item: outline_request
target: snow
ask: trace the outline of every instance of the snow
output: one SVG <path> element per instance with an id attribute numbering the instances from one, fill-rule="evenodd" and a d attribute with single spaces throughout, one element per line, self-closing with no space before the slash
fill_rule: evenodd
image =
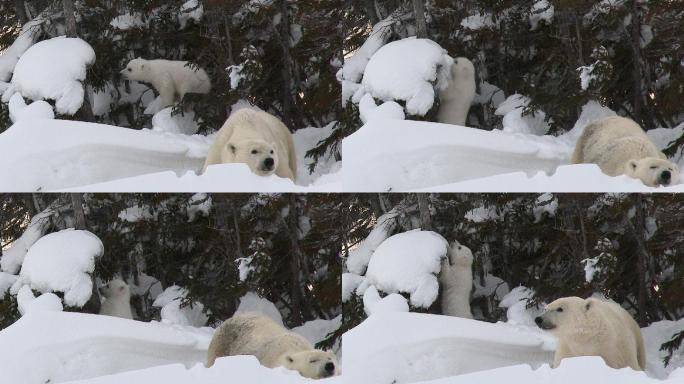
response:
<path id="1" fill-rule="evenodd" d="M 487 131 L 478 129 L 428 122 L 373 119 L 344 140 L 342 148 L 344 162 L 342 182 L 346 192 L 410 191 L 431 192 L 501 192 L 504 185 L 507 192 L 671 192 L 684 191 L 684 185 L 653 188 L 626 176 L 611 177 L 604 174 L 593 164 L 568 165 L 574 144 L 587 124 L 600 118 L 616 114 L 593 100 L 585 105 L 579 118 L 571 130 L 560 136 L 542 135 L 549 127 L 543 120 L 543 113 L 539 112 L 534 116 L 522 116 L 522 107 L 528 100 L 521 95 L 513 95 L 498 107 L 497 114 L 504 116 L 504 130 Z M 648 130 L 647 135 L 661 149 L 666 148 L 671 141 L 679 137 L 684 129 L 683 125 L 673 129 L 667 128 Z M 675 161 L 684 167 L 684 159 L 680 156 Z M 378 145 L 387 142 L 391 137 L 391 145 Z"/>
<path id="2" fill-rule="evenodd" d="M 590 87 L 591 82 L 597 78 L 597 75 L 593 74 L 595 67 L 598 62 L 592 64 L 587 66 L 582 66 L 577 69 L 579 73 L 581 89 L 585 92 Z"/>
<path id="3" fill-rule="evenodd" d="M 344 352 L 343 356 L 344 376 L 346 382 L 362 384 L 383 384 L 416 382 L 458 375 L 519 364 L 529 364 L 536 368 L 550 361 L 553 355 L 553 338 L 536 329 L 518 327 L 502 323 L 496 324 L 446 316 L 410 313 L 381 312 L 372 315 L 362 323 L 343 335 Z"/>
<path id="4" fill-rule="evenodd" d="M 364 274 L 373 253 L 390 235 L 396 226 L 395 218 L 399 215 L 399 211 L 394 209 L 377 218 L 375 225 L 367 237 L 354 248 L 350 250 L 346 265 L 347 269 L 352 273 L 359 275 Z"/>
<path id="5" fill-rule="evenodd" d="M 351 297 L 355 290 L 363 283 L 364 279 L 362 276 L 352 273 L 343 273 L 341 277 L 342 294 L 341 298 L 343 303 L 348 301 Z"/>
<path id="6" fill-rule="evenodd" d="M 360 117 L 363 123 L 366 123 L 374 119 L 399 120 L 404 120 L 406 117 L 402 106 L 393 101 L 387 101 L 378 106 L 373 98 L 370 94 L 365 94 L 361 99 L 359 105 Z"/>
<path id="7" fill-rule="evenodd" d="M 239 300 L 240 302 L 235 314 L 252 312 L 261 314 L 271 319 L 279 325 L 284 326 L 282 316 L 277 308 L 273 303 L 266 299 L 261 297 L 256 292 L 248 292 Z"/>
<path id="8" fill-rule="evenodd" d="M 365 69 L 362 82 L 363 92 L 383 101 L 406 101 L 406 112 L 411 115 L 423 116 L 432 108 L 435 98 L 435 88 L 444 89 L 448 85 L 450 70 L 453 60 L 443 48 L 433 41 L 426 39 L 417 39 L 412 37 L 388 43 L 379 49 L 370 59 Z M 407 51 L 412 54 L 406 56 Z"/>
<path id="9" fill-rule="evenodd" d="M 311 320 L 298 327 L 293 328 L 290 330 L 302 336 L 314 345 L 324 340 L 331 333 L 339 329 L 342 325 L 342 315 L 339 315 L 331 320 L 321 319 Z"/>
<path id="10" fill-rule="evenodd" d="M 81 82 L 86 78 L 86 67 L 95 62 L 95 52 L 89 44 L 78 38 L 57 37 L 39 42 L 29 48 L 17 62 L 12 80 L 15 90 L 23 96 L 33 100 L 51 99 L 56 101 L 56 111 L 61 114 L 72 115 L 76 113 L 82 105 L 84 96 L 84 90 Z"/>
<path id="11" fill-rule="evenodd" d="M 113 317 L 66 312 L 31 311 L 11 326 L 0 332 L 0 344 L 13 347 L 0 349 L 0 370 L 3 374 L 3 381 L 9 383 L 36 384 L 66 382 L 73 380 L 85 379 L 168 364 L 172 364 L 183 370 L 206 360 L 206 352 L 211 336 L 211 330 L 172 326 L 154 322 L 146 323 Z M 122 380 L 117 382 L 138 383 L 139 381 Z"/>
<path id="12" fill-rule="evenodd" d="M 26 285 L 21 288 L 17 294 L 17 298 L 18 310 L 22 316 L 33 311 L 48 311 L 61 312 L 63 309 L 62 301 L 58 296 L 50 292 L 41 294 L 37 299 L 29 286 Z"/>
<path id="13" fill-rule="evenodd" d="M 361 47 L 352 54 L 345 57 L 344 65 L 338 74 L 339 79 L 347 82 L 356 83 L 360 82 L 367 65 L 371 57 L 385 44 L 391 33 L 391 27 L 395 22 L 395 14 L 390 16 L 374 25 L 369 36 Z M 349 98 L 344 96 L 343 101 Z"/>
<path id="14" fill-rule="evenodd" d="M 36 241 L 37 241 L 44 235 L 51 223 L 49 218 L 55 213 L 52 207 L 50 207 L 32 217 L 28 225 L 20 237 L 12 243 L 10 247 L 2 252 L 2 257 L 0 260 L 0 266 L 2 271 L 7 272 L 13 275 L 18 273 L 28 251 Z"/>
<path id="15" fill-rule="evenodd" d="M 142 28 L 147 27 L 147 22 L 143 21 L 142 14 L 138 13 L 126 13 L 121 15 L 120 15 L 111 20 L 110 25 L 115 29 L 124 31 L 137 28 Z"/>
<path id="16" fill-rule="evenodd" d="M 212 198 L 205 193 L 198 193 L 191 196 L 189 200 L 189 204 L 187 207 L 188 222 L 193 222 L 196 218 L 201 217 L 208 217 L 210 211 L 212 207 Z"/>
<path id="17" fill-rule="evenodd" d="M 371 285 L 386 293 L 404 292 L 410 294 L 410 304 L 415 307 L 427 308 L 437 299 L 439 287 L 436 274 L 439 273 L 441 260 L 446 257 L 448 246 L 447 241 L 440 235 L 431 231 L 414 230 L 397 234 L 388 238 L 379 245 L 371 257 L 366 274 L 366 284 Z"/>
<path id="18" fill-rule="evenodd" d="M 74 307 L 82 307 L 89 299 L 92 293 L 92 282 L 90 274 L 95 270 L 95 259 L 102 256 L 104 252 L 104 246 L 98 237 L 88 231 L 69 229 L 44 235 L 30 247 L 26 255 L 18 279 L 12 288 L 12 292 L 18 292 L 22 286 L 27 285 L 33 289 L 44 293 L 49 292 L 64 292 L 64 304 Z"/>
<path id="19" fill-rule="evenodd" d="M 202 18 L 204 13 L 204 9 L 201 3 L 197 0 L 189 0 L 183 4 L 180 8 L 178 16 L 178 20 L 180 24 L 181 30 L 186 28 L 190 23 L 191 20 L 195 23 L 199 23 Z"/>
<path id="20" fill-rule="evenodd" d="M 558 207 L 558 201 L 552 194 L 548 193 L 544 193 L 537 198 L 535 202 L 535 206 L 533 208 L 533 214 L 535 217 L 535 223 L 540 222 L 544 215 L 554 216 L 556 211 Z"/>
<path id="21" fill-rule="evenodd" d="M 529 22 L 531 26 L 531 30 L 536 30 L 539 26 L 540 22 L 543 21 L 548 25 L 550 25 L 552 21 L 554 16 L 555 10 L 554 6 L 549 3 L 548 0 L 538 0 L 533 4 L 529 18 Z"/>
<path id="22" fill-rule="evenodd" d="M 471 30 L 478 30 L 488 28 L 492 28 L 496 26 L 492 18 L 491 13 L 486 13 L 484 14 L 477 14 L 471 15 L 462 20 L 460 25 L 466 29 Z"/>
<path id="23" fill-rule="evenodd" d="M 10 99 L 8 104 L 11 122 L 15 123 L 20 120 L 27 119 L 54 119 L 54 112 L 52 106 L 48 103 L 42 100 L 39 100 L 27 105 L 23 98 L 19 93 L 15 93 Z"/>
<path id="24" fill-rule="evenodd" d="M 198 123 L 194 120 L 195 116 L 194 112 L 190 111 L 186 111 L 181 113 L 173 114 L 174 107 L 167 107 L 153 115 L 152 121 L 153 131 L 162 132 L 166 132 L 174 134 L 194 135 L 199 129 Z"/>
<path id="25" fill-rule="evenodd" d="M 507 309 L 507 323 L 513 325 L 521 325 L 531 327 L 535 327 L 534 318 L 542 313 L 542 308 L 533 307 L 527 308 L 528 300 L 534 296 L 534 291 L 523 286 L 516 287 L 503 297 L 499 304 L 499 307 Z"/>
<path id="26" fill-rule="evenodd" d="M 40 24 L 42 24 L 44 20 L 40 17 L 28 22 L 23 26 L 21 31 L 12 45 L 0 52 L 0 83 L 8 82 L 10 79 L 17 63 L 22 55 L 35 43 L 41 32 Z"/>
<path id="27" fill-rule="evenodd" d="M 184 288 L 174 285 L 165 289 L 153 302 L 152 306 L 161 308 L 161 319 L 163 323 L 176 325 L 200 327 L 206 325 L 208 318 L 203 312 L 204 305 L 196 301 L 188 302 L 184 300 L 187 296 L 188 292 Z"/>
<path id="28" fill-rule="evenodd" d="M 2 301 L 3 300 L 5 295 L 16 281 L 18 278 L 18 276 L 8 273 L 4 272 L 0 272 L 0 301 Z"/>
<path id="29" fill-rule="evenodd" d="M 156 214 L 152 213 L 150 206 L 146 205 L 140 206 L 136 205 L 125 209 L 120 212 L 117 217 L 121 220 L 130 223 L 136 223 L 142 221 L 156 218 Z"/>
<path id="30" fill-rule="evenodd" d="M 371 315 L 376 313 L 397 312 L 409 312 L 409 306 L 408 301 L 404 297 L 397 293 L 393 293 L 383 298 L 381 298 L 377 289 L 373 286 L 369 286 L 363 294 L 364 309 L 367 315 Z"/>
<path id="31" fill-rule="evenodd" d="M 581 261 L 584 265 L 585 277 L 585 282 L 591 283 L 593 280 L 595 274 L 600 272 L 601 270 L 597 265 L 599 261 L 599 257 L 592 258 L 588 258 Z"/>
<path id="32" fill-rule="evenodd" d="M 83 192 L 198 192 L 290 192 L 341 191 L 341 163 L 329 152 L 319 159 L 319 163 L 313 173 L 309 174 L 308 167 L 312 160 L 304 157 L 307 151 L 333 132 L 334 123 L 322 128 L 307 128 L 299 130 L 293 135 L 299 164 L 297 185 L 286 179 L 275 176 L 261 177 L 252 173 L 245 164 L 225 164 L 211 166 L 204 175 L 197 174 L 202 167 L 212 138 L 200 135 L 175 134 L 150 130 L 135 130 L 101 124 L 59 120 L 21 120 L 0 135 L 0 151 L 3 155 L 3 162 L 0 166 L 0 190 L 11 192 L 51 191 L 73 189 Z"/>

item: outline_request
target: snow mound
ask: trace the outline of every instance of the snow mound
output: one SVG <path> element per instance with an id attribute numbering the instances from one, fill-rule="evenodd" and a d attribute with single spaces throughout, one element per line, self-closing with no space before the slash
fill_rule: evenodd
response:
<path id="1" fill-rule="evenodd" d="M 383 384 L 416 382 L 447 377 L 519 364 L 528 364 L 535 368 L 551 361 L 553 357 L 552 338 L 538 330 L 514 327 L 503 323 L 496 324 L 446 316 L 410 313 L 375 313 L 358 326 L 343 335 L 344 353 L 343 357 L 344 377 L 346 382 L 361 384 Z"/>
<path id="2" fill-rule="evenodd" d="M 17 298 L 18 310 L 22 316 L 33 311 L 50 311 L 59 312 L 63 311 L 63 307 L 61 299 L 56 295 L 50 292 L 41 294 L 38 298 L 35 297 L 29 286 L 26 285 L 21 288 L 17 294 Z"/>
<path id="3" fill-rule="evenodd" d="M 162 132 L 166 132 L 174 134 L 194 135 L 199 129 L 198 123 L 194 120 L 195 114 L 191 111 L 175 114 L 173 114 L 174 107 L 167 107 L 153 115 L 152 121 L 153 131 Z"/>
<path id="4" fill-rule="evenodd" d="M 76 113 L 82 105 L 84 96 L 84 90 L 82 82 L 86 77 L 86 68 L 95 62 L 95 52 L 88 43 L 78 38 L 67 38 L 62 36 L 39 42 L 29 48 L 17 62 L 12 80 L 15 90 L 25 97 L 35 100 L 51 99 L 56 101 L 56 111 L 61 114 L 72 115 Z"/>
<path id="5" fill-rule="evenodd" d="M 393 209 L 378 218 L 374 227 L 371 231 L 369 235 L 354 248 L 350 252 L 346 264 L 348 270 L 352 273 L 362 276 L 365 272 L 372 255 L 379 246 L 383 242 L 388 238 L 397 225 L 395 219 L 400 214 L 397 210 Z"/>
<path id="6" fill-rule="evenodd" d="M 365 69 L 362 82 L 364 91 L 375 98 L 385 101 L 401 100 L 406 102 L 406 111 L 412 115 L 424 116 L 432 107 L 435 99 L 435 88 L 444 89 L 448 85 L 450 70 L 453 60 L 442 47 L 433 41 L 426 39 L 418 39 L 412 37 L 388 43 L 381 47 L 370 59 Z"/>
<path id="7" fill-rule="evenodd" d="M 278 324 L 284 327 L 282 316 L 276 306 L 270 301 L 261 297 L 254 292 L 248 292 L 240 299 L 240 303 L 235 313 L 234 314 L 251 312 L 258 313 L 269 318 Z"/>
<path id="8" fill-rule="evenodd" d="M 198 327 L 205 326 L 209 318 L 203 313 L 204 305 L 196 301 L 190 302 L 183 301 L 187 296 L 188 292 L 184 288 L 174 285 L 165 289 L 153 302 L 152 306 L 161 308 L 161 319 L 163 323 Z"/>
<path id="9" fill-rule="evenodd" d="M 211 336 L 211 331 L 153 323 L 147 323 L 107 316 L 65 312 L 40 312 L 30 312 L 14 324 L 0 332 L 0 344 L 13 347 L 0 349 L 0 370 L 3 374 L 3 381 L 9 383 L 33 384 L 56 383 L 90 378 L 168 364 L 179 364 L 178 368 L 183 370 L 206 360 L 206 352 Z M 138 382 L 124 380 L 115 382 Z"/>
<path id="10" fill-rule="evenodd" d="M 328 335 L 341 327 L 342 323 L 342 315 L 339 315 L 331 320 L 321 319 L 311 320 L 298 327 L 293 328 L 290 330 L 302 336 L 314 345 L 324 340 Z"/>
<path id="11" fill-rule="evenodd" d="M 525 172 L 531 174 L 541 171 L 551 173 L 560 165 L 568 162 L 572 145 L 554 137 L 507 133 L 499 131 L 486 131 L 477 129 L 429 122 L 372 120 L 343 141 L 343 185 L 348 192 L 408 191 L 514 172 Z M 392 138 L 392 145 L 380 145 L 387 142 L 388 138 Z"/>
<path id="12" fill-rule="evenodd" d="M 532 327 L 536 327 L 534 320 L 534 318 L 538 316 L 543 312 L 543 308 L 532 307 L 528 308 L 527 307 L 528 300 L 534 296 L 534 291 L 524 286 L 519 286 L 510 291 L 508 294 L 503 297 L 499 304 L 499 307 L 507 309 L 507 323 L 514 325 L 520 325 Z"/>
<path id="13" fill-rule="evenodd" d="M 364 309 L 367 315 L 369 316 L 375 313 L 390 312 L 409 312 L 410 308 L 406 298 L 397 293 L 393 293 L 383 298 L 381 298 L 377 289 L 373 286 L 369 286 L 363 294 Z"/>
<path id="14" fill-rule="evenodd" d="M 180 25 L 181 30 L 186 28 L 191 22 L 198 23 L 200 22 L 204 14 L 204 9 L 201 3 L 197 0 L 189 0 L 183 4 L 180 8 L 178 15 L 178 21 Z"/>
<path id="15" fill-rule="evenodd" d="M 509 133 L 518 133 L 535 135 L 540 136 L 544 135 L 549 132 L 550 126 L 545 120 L 546 114 L 541 111 L 537 111 L 533 114 L 523 115 L 525 107 L 529 106 L 530 99 L 524 96 L 517 94 L 509 96 L 496 110 L 494 114 L 503 116 L 503 131 Z"/>
<path id="16" fill-rule="evenodd" d="M 48 103 L 42 100 L 35 101 L 27 105 L 23 98 L 19 93 L 15 93 L 10 99 L 8 106 L 9 108 L 10 118 L 13 123 L 23 119 L 54 119 L 54 112 L 52 106 Z"/>
<path id="17" fill-rule="evenodd" d="M 415 307 L 427 308 L 434 302 L 438 295 L 439 286 L 436 275 L 440 270 L 440 262 L 447 255 L 448 243 L 444 238 L 435 232 L 414 230 L 397 234 L 386 239 L 374 252 L 368 265 L 366 276 L 366 283 L 375 286 L 378 290 L 388 293 L 404 292 L 410 294 L 410 303 Z"/>
<path id="18" fill-rule="evenodd" d="M 3 254 L 0 260 L 0 266 L 3 271 L 14 275 L 18 273 L 21 266 L 28 251 L 34 243 L 40 239 L 47 230 L 51 223 L 49 219 L 54 213 L 53 208 L 49 208 L 33 216 L 27 227 L 22 235 L 12 243 L 9 249 L 3 250 Z"/>
<path id="19" fill-rule="evenodd" d="M 90 275 L 95 269 L 95 259 L 103 255 L 105 248 L 98 237 L 87 231 L 67 229 L 46 235 L 39 239 L 28 251 L 21 268 L 20 276 L 12 290 L 16 292 L 22 285 L 28 285 L 33 289 L 44 293 L 49 292 L 64 292 L 64 303 L 69 306 L 82 307 L 89 299 L 92 293 L 92 281 Z"/>

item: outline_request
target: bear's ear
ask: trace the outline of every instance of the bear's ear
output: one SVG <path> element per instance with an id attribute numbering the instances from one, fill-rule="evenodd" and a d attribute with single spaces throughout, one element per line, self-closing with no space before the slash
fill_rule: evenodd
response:
<path id="1" fill-rule="evenodd" d="M 591 301 L 587 300 L 585 300 L 586 302 L 585 307 L 585 311 L 588 311 L 591 307 Z"/>
<path id="2" fill-rule="evenodd" d="M 294 359 L 291 357 L 293 356 L 287 355 L 286 354 L 285 358 L 288 363 L 294 363 Z"/>

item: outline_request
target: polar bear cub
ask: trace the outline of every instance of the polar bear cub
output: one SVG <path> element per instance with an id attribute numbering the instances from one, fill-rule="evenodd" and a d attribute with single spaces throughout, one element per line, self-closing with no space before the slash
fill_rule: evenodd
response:
<path id="1" fill-rule="evenodd" d="M 671 185 L 678 184 L 680 180 L 679 169 L 675 164 L 667 160 L 666 156 L 656 148 L 640 126 L 630 119 L 615 116 L 599 120 L 588 125 L 576 143 L 572 158 L 572 164 L 585 163 L 595 163 L 609 176 L 625 175 L 639 179 L 647 186 Z"/>
<path id="2" fill-rule="evenodd" d="M 141 58 L 137 58 L 130 61 L 124 69 L 120 72 L 124 79 L 143 82 L 151 84 L 159 94 L 161 103 L 160 109 L 170 106 L 183 99 L 184 95 L 189 93 L 206 94 L 210 92 L 211 88 L 211 82 L 206 72 L 202 69 L 189 66 L 187 61 L 175 61 L 159 59 L 155 60 L 146 60 Z"/>
<path id="3" fill-rule="evenodd" d="M 469 59 L 462 57 L 454 58 L 454 63 L 451 68 L 449 84 L 446 89 L 439 91 L 440 104 L 437 118 L 438 122 L 443 123 L 465 126 L 468 113 L 476 93 L 476 88 L 475 71 L 473 63 Z"/>
<path id="4" fill-rule="evenodd" d="M 105 299 L 101 306 L 99 314 L 129 319 L 133 319 L 130 303 L 130 290 L 128 285 L 121 279 L 114 279 L 100 289 L 102 295 Z"/>
<path id="5" fill-rule="evenodd" d="M 288 369 L 297 371 L 306 378 L 317 379 L 329 377 L 339 374 L 335 355 L 329 351 L 316 350 L 308 341 L 301 336 L 284 328 L 265 316 L 254 313 L 242 313 L 234 316 L 220 325 L 215 332 L 209 345 L 207 366 L 211 367 L 219 357 L 241 355 L 254 355 L 262 365 L 271 368 L 282 366 Z"/>
<path id="6" fill-rule="evenodd" d="M 442 291 L 441 296 L 442 314 L 452 316 L 473 319 L 470 306 L 470 295 L 472 287 L 472 268 L 473 256 L 470 249 L 462 245 L 458 241 L 454 241 L 450 248 L 446 259 L 442 260 L 441 270 L 439 276 L 440 286 Z"/>
<path id="7" fill-rule="evenodd" d="M 292 135 L 288 129 L 277 117 L 265 112 L 245 108 L 235 111 L 221 127 L 209 149 L 202 173 L 206 170 L 209 165 L 224 163 L 246 163 L 253 172 L 261 176 L 275 174 L 280 177 L 290 179 L 294 182 L 297 169 L 295 149 Z"/>
<path id="8" fill-rule="evenodd" d="M 627 311 L 614 302 L 602 301 L 594 298 L 582 299 L 578 297 L 568 297 L 558 299 L 546 306 L 544 312 L 534 320 L 541 329 L 550 330 L 559 339 L 553 362 L 553 367 L 557 367 L 563 358 L 581 356 L 600 356 L 611 368 L 619 368 L 630 367 L 635 370 L 644 370 L 646 362 L 644 342 L 639 326 Z"/>

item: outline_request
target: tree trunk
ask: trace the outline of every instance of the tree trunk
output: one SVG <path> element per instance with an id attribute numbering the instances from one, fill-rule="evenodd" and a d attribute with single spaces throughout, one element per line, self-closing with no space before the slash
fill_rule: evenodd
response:
<path id="1" fill-rule="evenodd" d="M 634 194 L 634 206 L 635 210 L 634 225 L 630 222 L 628 216 L 626 219 L 628 228 L 631 232 L 637 243 L 637 274 L 638 278 L 637 295 L 637 321 L 641 326 L 645 326 L 647 322 L 647 311 L 648 285 L 646 269 L 646 264 L 650 256 L 645 245 L 644 236 L 644 232 L 645 228 L 643 196 L 640 194 Z"/>
<path id="2" fill-rule="evenodd" d="M 633 112 L 634 120 L 643 125 L 642 106 L 643 102 L 642 81 L 641 52 L 641 12 L 639 6 L 639 0 L 632 0 L 632 15 L 631 43 L 633 51 Z"/>
<path id="3" fill-rule="evenodd" d="M 416 22 L 416 29 L 417 27 L 416 36 L 419 38 L 428 38 L 427 30 L 427 26 L 425 17 L 424 4 L 423 0 L 413 0 L 413 5 Z"/>
<path id="4" fill-rule="evenodd" d="M 72 193 L 70 194 L 75 223 L 75 229 L 80 230 L 86 230 L 87 228 L 84 210 L 83 207 L 83 196 L 78 193 Z M 87 313 L 99 313 L 101 305 L 101 300 L 94 274 L 91 275 L 92 289 L 90 298 L 83 308 Z"/>
<path id="5" fill-rule="evenodd" d="M 299 211 L 298 207 L 297 196 L 293 194 L 288 194 L 289 204 L 289 213 L 287 219 L 283 219 L 284 228 L 290 238 L 292 259 L 290 265 L 290 271 L 291 275 L 290 280 L 290 298 L 292 310 L 292 320 L 295 325 L 301 325 L 303 322 L 302 312 L 311 306 L 307 304 L 303 294 L 304 284 L 302 280 L 301 275 L 304 271 L 302 267 L 304 260 L 300 245 L 298 236 L 299 232 Z"/>
<path id="6" fill-rule="evenodd" d="M 76 23 L 75 14 L 75 9 L 74 5 L 73 0 L 62 0 L 65 20 L 66 36 L 69 37 L 78 37 L 77 27 Z"/>
<path id="7" fill-rule="evenodd" d="M 369 19 L 372 25 L 373 25 L 377 24 L 380 20 L 375 10 L 374 1 L 375 0 L 364 0 L 363 3 L 364 11 Z"/>
<path id="8" fill-rule="evenodd" d="M 83 208 L 83 202 L 82 195 L 78 193 L 72 193 L 71 196 L 72 206 L 74 214 L 75 222 L 75 229 L 82 230 L 87 229 L 85 216 Z"/>
<path id="9" fill-rule="evenodd" d="M 15 12 L 19 21 L 22 25 L 26 24 L 29 20 L 28 16 L 26 12 L 25 4 L 24 0 L 15 0 Z"/>
<path id="10" fill-rule="evenodd" d="M 279 0 L 280 6 L 281 19 L 279 31 L 282 51 L 282 67 L 281 71 L 282 75 L 282 116 L 283 120 L 287 126 L 292 126 L 293 122 L 292 110 L 293 108 L 292 97 L 292 86 L 293 82 L 292 75 L 292 58 L 290 54 L 290 24 L 288 14 L 287 0 Z"/>
<path id="11" fill-rule="evenodd" d="M 429 231 L 433 229 L 430 211 L 429 206 L 428 194 L 424 193 L 417 193 L 417 198 L 422 230 Z"/>

